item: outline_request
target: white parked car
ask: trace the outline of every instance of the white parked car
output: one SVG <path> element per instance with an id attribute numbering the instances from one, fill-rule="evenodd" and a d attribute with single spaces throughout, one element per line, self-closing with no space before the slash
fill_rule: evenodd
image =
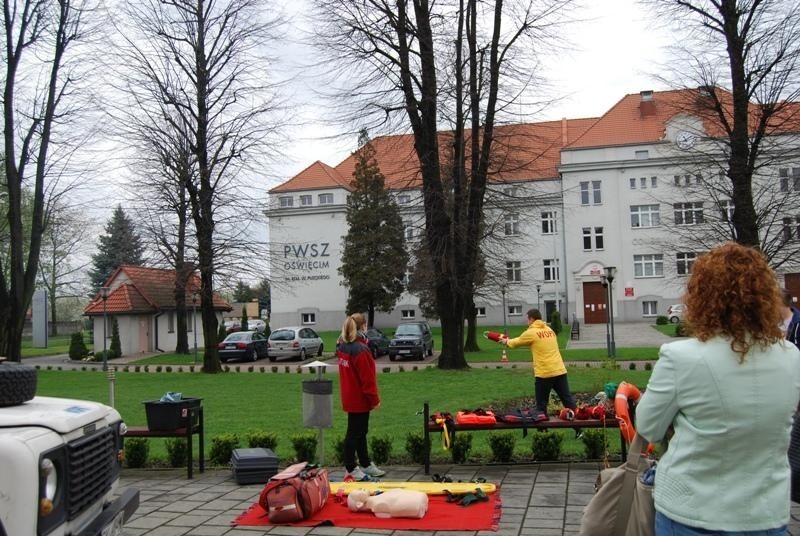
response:
<path id="1" fill-rule="evenodd" d="M 684 314 L 684 304 L 675 304 L 669 306 L 667 310 L 667 317 L 671 323 L 678 323 L 682 321 Z"/>
<path id="2" fill-rule="evenodd" d="M 266 328 L 266 322 L 261 319 L 248 319 L 248 331 L 256 331 L 263 332 Z"/>
<path id="3" fill-rule="evenodd" d="M 279 358 L 291 358 L 304 360 L 309 356 L 321 356 L 323 352 L 323 341 L 313 329 L 308 327 L 282 327 L 271 332 L 268 339 L 268 347 L 267 351 L 269 360 L 274 361 Z"/>

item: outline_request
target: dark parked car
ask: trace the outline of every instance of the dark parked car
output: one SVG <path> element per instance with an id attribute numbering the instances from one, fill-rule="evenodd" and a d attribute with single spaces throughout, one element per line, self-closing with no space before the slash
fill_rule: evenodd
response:
<path id="1" fill-rule="evenodd" d="M 218 346 L 218 352 L 221 362 L 225 362 L 230 359 L 237 359 L 255 361 L 260 358 L 267 357 L 267 340 L 265 334 L 255 331 L 239 331 L 229 334 Z"/>
<path id="2" fill-rule="evenodd" d="M 389 345 L 389 358 L 392 362 L 399 357 L 416 357 L 420 359 L 426 355 L 433 356 L 433 341 L 431 329 L 427 322 L 417 321 L 419 322 L 407 322 L 399 324 Z"/>
<path id="3" fill-rule="evenodd" d="M 305 360 L 307 356 L 322 356 L 323 350 L 323 341 L 313 329 L 306 327 L 285 327 L 274 330 L 269 336 L 268 341 L 268 356 L 270 361 L 274 361 L 278 358 L 290 357 L 296 359 Z"/>
<path id="4" fill-rule="evenodd" d="M 366 333 L 369 347 L 372 352 L 374 358 L 384 355 L 389 353 L 389 346 L 390 342 L 389 338 L 385 336 L 385 334 L 378 329 L 374 328 L 369 328 Z"/>

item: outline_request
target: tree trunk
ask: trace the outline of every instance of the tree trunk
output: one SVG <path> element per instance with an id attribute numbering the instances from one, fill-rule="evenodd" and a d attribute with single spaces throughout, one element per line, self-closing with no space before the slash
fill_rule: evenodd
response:
<path id="1" fill-rule="evenodd" d="M 469 314 L 467 314 L 467 330 L 465 338 L 464 349 L 465 352 L 477 352 L 481 350 L 478 344 L 477 331 L 477 321 L 474 303 L 472 303 L 469 308 Z"/>
<path id="2" fill-rule="evenodd" d="M 178 220 L 178 235 L 175 250 L 175 269 L 176 277 L 175 292 L 177 327 L 176 353 L 183 354 L 189 354 L 187 323 L 186 296 L 186 285 L 190 275 L 193 271 L 193 267 L 187 267 L 185 259 L 187 215 L 186 182 L 192 178 L 186 173 L 181 179 L 179 189 L 179 199 L 177 212 Z"/>

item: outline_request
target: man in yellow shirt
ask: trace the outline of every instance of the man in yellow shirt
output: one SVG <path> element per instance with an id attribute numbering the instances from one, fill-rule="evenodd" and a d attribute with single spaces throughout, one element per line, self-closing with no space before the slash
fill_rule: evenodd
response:
<path id="1" fill-rule="evenodd" d="M 547 407 L 551 390 L 555 390 L 564 407 L 574 411 L 577 407 L 569 388 L 566 369 L 558 346 L 557 335 L 542 319 L 541 312 L 537 309 L 530 309 L 527 313 L 528 328 L 523 334 L 516 338 L 504 338 L 499 341 L 511 348 L 515 348 L 523 346 L 530 346 L 532 356 L 535 381 L 535 397 L 537 409 L 547 415 Z"/>

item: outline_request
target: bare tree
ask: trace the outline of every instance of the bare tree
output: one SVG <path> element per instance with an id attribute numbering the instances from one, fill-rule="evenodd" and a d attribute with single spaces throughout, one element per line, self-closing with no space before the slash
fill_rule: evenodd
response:
<path id="1" fill-rule="evenodd" d="M 214 278 L 217 272 L 216 255 L 219 209 L 239 172 L 248 163 L 248 159 L 270 153 L 280 121 L 274 117 L 277 105 L 274 86 L 266 83 L 265 69 L 271 64 L 262 52 L 280 21 L 276 18 L 266 19 L 263 14 L 269 12 L 262 0 L 232 0 L 228 2 L 213 0 L 146 1 L 126 4 L 126 22 L 133 31 L 125 33 L 132 74 L 128 79 L 141 87 L 138 105 L 147 107 L 149 115 L 169 127 L 170 135 L 185 135 L 185 146 L 190 148 L 194 170 L 192 179 L 185 182 L 197 249 L 197 260 L 201 281 L 201 312 L 205 345 L 204 372 L 219 372 L 220 364 L 216 349 L 217 323 L 213 304 Z M 166 148 L 174 150 L 174 143 Z"/>
<path id="2" fill-rule="evenodd" d="M 434 284 L 443 340 L 439 368 L 464 368 L 464 317 L 473 304 L 472 295 L 478 275 L 482 212 L 491 160 L 495 129 L 517 97 L 524 92 L 535 71 L 533 52 L 554 31 L 569 1 L 493 1 L 463 0 L 452 2 L 358 0 L 317 0 L 323 44 L 338 58 L 337 70 L 358 85 L 349 87 L 349 100 L 362 111 L 355 119 L 380 121 L 383 126 L 407 123 L 412 133 L 422 181 L 425 218 L 425 241 L 435 276 Z M 438 130 L 446 117 L 453 135 L 442 146 Z M 449 173 L 441 162 L 453 161 Z"/>
<path id="3" fill-rule="evenodd" d="M 800 85 L 798 60 L 800 56 L 800 3 L 783 0 L 680 0 L 658 1 L 650 0 L 650 4 L 662 18 L 675 27 L 678 52 L 675 65 L 667 78 L 693 88 L 691 97 L 685 101 L 685 111 L 701 119 L 713 128 L 705 128 L 706 143 L 697 145 L 707 155 L 712 152 L 724 161 L 723 171 L 730 181 L 731 198 L 735 207 L 731 221 L 736 242 L 762 248 L 767 240 L 753 192 L 753 179 L 763 168 L 763 174 L 786 154 L 786 148 L 794 146 L 782 134 L 798 131 L 797 125 L 800 120 Z"/>
<path id="4" fill-rule="evenodd" d="M 3 0 L 3 19 L 5 32 L 3 113 L 4 117 L 4 188 L 7 199 L 7 215 L 10 250 L 8 265 L 0 268 L 0 354 L 18 362 L 21 357 L 21 340 L 25 314 L 30 304 L 36 281 L 46 215 L 47 177 L 51 176 L 53 138 L 76 79 L 67 65 L 67 53 L 77 41 L 86 36 L 85 18 L 89 9 L 85 2 L 66 0 L 47 2 L 32 0 Z M 26 188 L 32 192 L 31 223 L 29 233 L 25 232 L 23 219 L 23 196 Z"/>
<path id="5" fill-rule="evenodd" d="M 66 206 L 64 199 L 59 198 L 48 208 L 42 240 L 39 281 L 49 293 L 50 317 L 50 335 L 57 335 L 58 305 L 60 299 L 84 296 L 86 282 L 83 276 L 91 261 L 85 251 L 86 235 L 90 227 L 89 223 L 80 211 Z"/>

